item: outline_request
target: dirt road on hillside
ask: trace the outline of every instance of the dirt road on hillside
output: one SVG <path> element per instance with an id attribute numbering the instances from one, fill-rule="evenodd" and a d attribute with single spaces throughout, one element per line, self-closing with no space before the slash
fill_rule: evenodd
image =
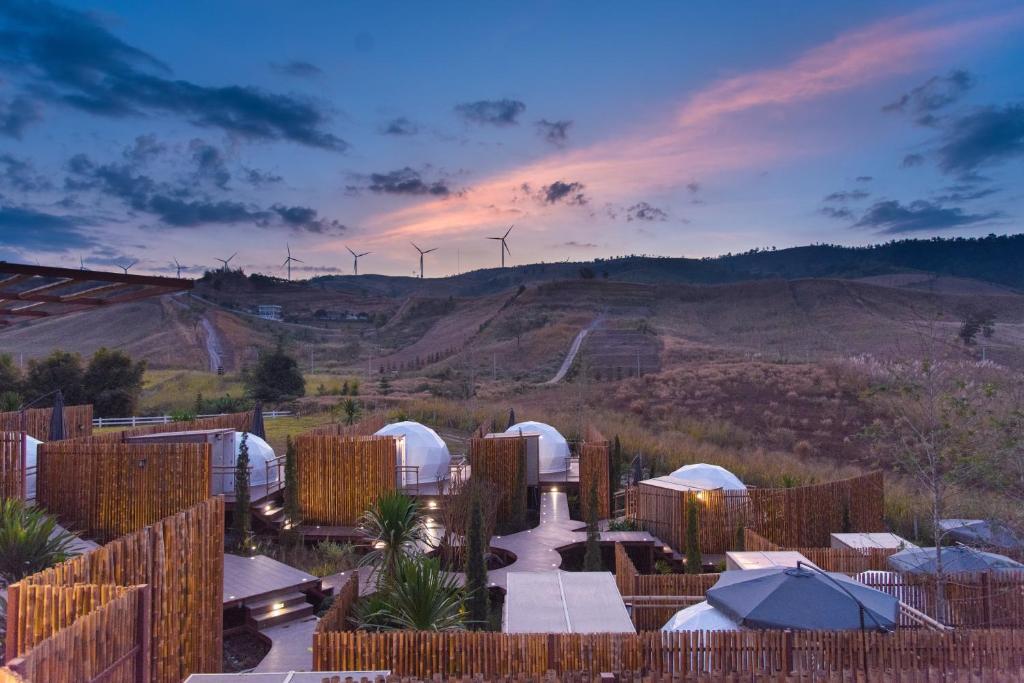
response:
<path id="1" fill-rule="evenodd" d="M 558 370 L 552 379 L 548 380 L 545 384 L 555 384 L 561 381 L 565 376 L 571 367 L 578 353 L 583 341 L 589 333 L 598 327 L 604 319 L 603 315 L 594 319 L 588 326 L 584 328 L 577 334 L 572 343 L 567 354 Z"/>

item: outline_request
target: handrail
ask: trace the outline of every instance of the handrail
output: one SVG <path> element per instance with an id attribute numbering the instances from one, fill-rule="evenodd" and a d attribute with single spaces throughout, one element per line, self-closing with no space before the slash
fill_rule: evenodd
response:
<path id="1" fill-rule="evenodd" d="M 161 415 L 159 416 L 138 416 L 105 418 L 101 417 L 93 418 L 93 428 L 120 426 L 139 426 L 159 424 L 168 424 L 176 421 L 172 415 Z M 267 411 L 263 413 L 264 419 L 271 419 L 294 416 L 291 411 Z M 196 420 L 215 417 L 222 417 L 231 413 L 220 413 L 216 414 L 205 414 L 195 415 Z"/>
<path id="2" fill-rule="evenodd" d="M 900 612 L 910 620 L 922 626 L 933 630 L 942 631 L 953 631 L 953 628 L 945 625 L 917 609 L 899 600 Z"/>

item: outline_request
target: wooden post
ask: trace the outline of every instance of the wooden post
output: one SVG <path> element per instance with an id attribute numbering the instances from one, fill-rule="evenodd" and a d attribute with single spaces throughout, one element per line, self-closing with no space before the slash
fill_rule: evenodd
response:
<path id="1" fill-rule="evenodd" d="M 788 630 L 783 631 L 783 646 L 784 650 L 783 655 L 783 672 L 788 673 L 794 671 L 793 646 L 793 635 L 792 631 L 787 629 Z"/>
<path id="2" fill-rule="evenodd" d="M 19 601 L 20 583 L 8 585 L 7 593 L 6 636 L 5 650 L 6 663 L 10 663 L 14 658 L 17 635 L 19 630 L 18 626 L 19 618 Z"/>
<path id="3" fill-rule="evenodd" d="M 137 630 L 138 651 L 136 661 L 136 683 L 151 683 L 151 642 L 152 638 L 151 627 L 151 584 L 141 585 Z"/>
<path id="4" fill-rule="evenodd" d="M 990 576 L 990 572 L 987 571 L 982 573 L 980 578 L 982 597 L 983 623 L 977 626 L 983 628 L 992 628 L 992 605 L 991 600 L 992 598 Z"/>

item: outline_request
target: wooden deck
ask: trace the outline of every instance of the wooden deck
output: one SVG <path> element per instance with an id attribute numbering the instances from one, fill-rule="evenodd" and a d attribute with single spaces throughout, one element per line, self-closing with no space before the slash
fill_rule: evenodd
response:
<path id="1" fill-rule="evenodd" d="M 302 592 L 318 588 L 321 582 L 320 578 L 301 571 L 263 555 L 258 555 L 248 558 L 225 553 L 224 560 L 223 603 L 225 608 L 230 607 L 241 606 L 248 602 L 286 592 Z"/>

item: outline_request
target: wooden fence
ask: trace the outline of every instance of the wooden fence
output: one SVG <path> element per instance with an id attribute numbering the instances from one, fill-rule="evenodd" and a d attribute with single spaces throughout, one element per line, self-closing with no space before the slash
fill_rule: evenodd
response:
<path id="1" fill-rule="evenodd" d="M 348 678 L 338 674 L 325 674 L 320 683 L 608 683 L 802 683 L 915 683 L 1015 683 L 1024 679 L 1024 668 L 1012 668 L 1004 670 L 978 669 L 970 666 L 957 670 L 940 669 L 914 670 L 909 671 L 873 669 L 866 672 L 857 669 L 841 672 L 817 672 L 810 676 L 804 674 L 714 673 L 693 672 L 685 676 L 660 675 L 656 672 L 644 673 L 626 671 L 607 676 L 596 675 L 589 672 L 564 672 L 557 676 L 552 672 L 541 675 L 487 676 L 480 674 L 457 676 L 435 676 L 428 679 L 391 676 Z"/>
<path id="2" fill-rule="evenodd" d="M 252 428 L 253 411 L 247 411 L 190 420 L 140 426 L 127 429 L 100 433 L 93 436 L 93 440 L 107 442 L 122 442 L 131 437 L 150 434 L 190 431 L 222 429 L 229 429 L 242 432 L 249 432 Z"/>
<path id="3" fill-rule="evenodd" d="M 42 645 L 40 635 L 44 638 L 69 618 L 59 616 L 54 610 L 82 610 L 86 604 L 67 592 L 38 590 L 38 587 L 75 587 L 82 584 L 130 586 L 145 586 L 143 599 L 149 602 L 149 617 L 141 626 L 153 683 L 178 683 L 193 672 L 219 672 L 222 665 L 222 621 L 224 501 L 217 496 L 112 542 L 98 549 L 31 576 L 8 587 L 8 622 L 6 648 L 7 657 L 29 657 Z M 97 662 L 112 652 L 109 643 L 127 643 L 136 631 L 123 612 L 109 613 L 99 609 L 54 633 L 54 639 L 73 632 L 72 643 L 56 644 L 44 660 L 62 657 L 60 647 L 76 647 L 75 656 Z M 32 679 L 36 682 L 93 680 L 73 677 Z"/>
<path id="4" fill-rule="evenodd" d="M 400 676 L 428 677 L 433 675 L 534 676 L 550 672 L 659 672 L 681 676 L 705 672 L 769 675 L 792 672 L 806 675 L 840 673 L 859 669 L 866 656 L 868 669 L 898 671 L 958 670 L 1019 670 L 1024 664 L 1024 631 L 1005 630 L 931 631 L 902 630 L 893 633 L 829 632 L 803 631 L 674 632 L 647 631 L 634 634 L 510 634 L 486 632 L 399 632 L 330 631 L 314 633 L 314 669 L 322 671 L 360 671 L 389 670 Z"/>
<path id="5" fill-rule="evenodd" d="M 149 595 L 147 586 L 123 587 L 113 586 L 79 585 L 72 587 L 42 586 L 26 586 L 21 589 L 20 599 L 40 611 L 34 620 L 35 629 L 23 628 L 30 625 L 23 620 L 13 625 L 25 629 L 19 636 L 26 646 L 18 651 L 23 654 L 8 660 L 5 670 L 18 680 L 34 683 L 69 682 L 84 683 L 134 683 L 150 681 L 150 644 L 148 639 Z"/>
<path id="6" fill-rule="evenodd" d="M 21 432 L 7 431 L 0 431 L 0 500 L 8 498 L 24 498 L 25 493 L 24 489 L 25 473 L 23 469 L 22 453 L 23 447 L 23 436 Z"/>
<path id="7" fill-rule="evenodd" d="M 521 520 L 516 519 L 520 510 L 525 514 L 527 503 L 527 464 L 526 460 L 527 446 L 526 438 L 521 436 L 504 436 L 496 438 L 472 438 L 469 443 L 468 458 L 472 478 L 486 481 L 491 488 L 498 493 L 496 520 L 497 528 L 501 534 L 521 531 L 516 527 Z"/>
<path id="8" fill-rule="evenodd" d="M 67 525 L 101 542 L 135 531 L 206 499 L 210 495 L 211 453 L 209 444 L 127 444 L 84 439 L 41 444 L 37 452 L 36 501 Z"/>
<path id="9" fill-rule="evenodd" d="M 588 520 L 591 486 L 596 487 L 598 506 L 597 519 L 608 519 L 611 515 L 610 456 L 609 443 L 603 441 L 586 441 L 580 446 L 579 469 L 579 493 L 580 509 L 584 520 Z"/>
<path id="10" fill-rule="evenodd" d="M 749 551 L 795 551 L 801 553 L 811 562 L 825 571 L 855 574 L 866 571 L 889 571 L 888 557 L 896 552 L 896 549 L 879 548 L 853 549 L 838 549 L 827 547 L 813 547 L 789 548 L 778 545 L 749 529 L 744 529 L 744 542 L 743 549 Z"/>
<path id="11" fill-rule="evenodd" d="M 311 435 L 334 436 L 371 436 L 387 424 L 386 417 L 382 414 L 378 413 L 369 415 L 351 425 L 347 425 L 340 423 L 331 423 L 311 428 L 306 433 Z"/>
<path id="12" fill-rule="evenodd" d="M 89 404 L 81 405 L 65 406 L 63 410 L 64 434 L 66 439 L 85 437 L 92 435 L 93 413 L 93 406 Z M 52 408 L 30 408 L 25 411 L 25 424 L 28 435 L 42 441 L 48 441 L 50 432 L 50 425 L 52 418 Z M 0 431 L 21 432 L 23 428 L 22 415 L 21 411 L 11 411 L 9 412 L 0 412 Z"/>
<path id="13" fill-rule="evenodd" d="M 355 525 L 367 509 L 385 492 L 396 490 L 397 440 L 388 436 L 331 436 L 304 434 L 295 438 L 296 465 L 298 484 L 298 501 L 303 523 L 349 526 Z"/>
<path id="14" fill-rule="evenodd" d="M 691 501 L 697 502 L 701 552 L 717 554 L 737 548 L 744 528 L 750 528 L 775 543 L 785 547 L 824 547 L 829 545 L 831 533 L 840 531 L 863 532 L 877 531 L 884 528 L 884 489 L 882 472 L 875 472 L 849 479 L 801 487 L 777 489 L 750 489 L 746 491 L 679 491 L 642 483 L 627 492 L 627 513 L 632 520 L 679 551 L 686 546 L 686 511 Z"/>
<path id="15" fill-rule="evenodd" d="M 324 632 L 352 630 L 353 626 L 349 619 L 352 609 L 359 597 L 359 578 L 358 573 L 352 572 L 347 580 L 338 591 L 330 607 L 322 616 L 315 629 L 317 633 Z"/>
<path id="16" fill-rule="evenodd" d="M 631 606 L 631 617 L 637 630 L 658 630 L 679 610 L 688 604 L 692 604 L 703 599 L 708 589 L 714 585 L 720 577 L 718 573 L 698 574 L 641 574 L 621 543 L 615 543 L 615 580 L 620 593 Z M 632 600 L 637 597 L 652 597 L 693 598 L 689 600 L 672 599 L 661 601 Z"/>

